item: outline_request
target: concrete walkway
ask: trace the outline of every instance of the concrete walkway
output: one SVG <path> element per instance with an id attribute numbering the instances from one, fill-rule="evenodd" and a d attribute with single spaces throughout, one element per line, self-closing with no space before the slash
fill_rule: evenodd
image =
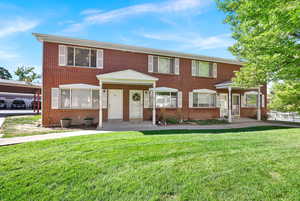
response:
<path id="1" fill-rule="evenodd" d="M 137 123 L 131 122 L 115 122 L 105 123 L 103 129 L 99 130 L 87 130 L 70 132 L 56 133 L 39 135 L 19 137 L 7 138 L 0 138 L 0 146 L 10 145 L 34 141 L 38 141 L 52 139 L 56 139 L 75 136 L 88 135 L 106 133 L 116 131 L 128 131 L 151 130 L 160 130 L 183 129 L 195 130 L 206 129 L 223 129 L 238 128 L 242 128 L 260 126 L 278 126 L 297 127 L 299 128 L 300 126 L 296 125 L 292 125 L 273 123 L 258 121 L 252 121 L 248 122 L 238 122 L 230 124 L 208 125 L 203 126 L 199 125 L 180 125 L 158 126 L 154 126 L 149 122 L 135 122 Z"/>
<path id="2" fill-rule="evenodd" d="M 67 132 L 59 133 L 55 133 L 39 135 L 28 136 L 20 137 L 4 138 L 0 138 L 0 146 L 10 145 L 17 144 L 34 141 L 38 141 L 52 139 L 56 139 L 75 136 L 89 135 L 103 133 L 107 133 L 112 131 L 103 131 L 89 130 L 85 130 L 83 131 Z"/>

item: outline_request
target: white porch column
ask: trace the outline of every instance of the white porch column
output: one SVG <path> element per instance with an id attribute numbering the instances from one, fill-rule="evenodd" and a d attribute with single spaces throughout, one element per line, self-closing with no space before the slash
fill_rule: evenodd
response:
<path id="1" fill-rule="evenodd" d="M 156 125 L 156 94 L 155 90 L 156 86 L 156 82 L 154 82 L 153 85 L 153 98 L 152 102 L 153 102 L 152 108 L 153 106 L 152 115 L 152 121 L 153 125 Z"/>
<path id="2" fill-rule="evenodd" d="M 258 95 L 257 99 L 258 103 L 257 104 L 257 120 L 260 121 L 261 119 L 261 100 L 260 95 L 261 91 L 260 90 L 260 86 L 258 89 Z"/>
<path id="3" fill-rule="evenodd" d="M 228 89 L 228 122 L 230 122 L 231 124 L 232 120 L 232 99 L 231 95 L 232 97 L 231 88 L 230 86 Z"/>
<path id="4" fill-rule="evenodd" d="M 102 82 L 100 79 L 99 84 L 99 119 L 98 128 L 102 128 L 103 125 L 102 124 L 103 120 L 102 115 Z"/>

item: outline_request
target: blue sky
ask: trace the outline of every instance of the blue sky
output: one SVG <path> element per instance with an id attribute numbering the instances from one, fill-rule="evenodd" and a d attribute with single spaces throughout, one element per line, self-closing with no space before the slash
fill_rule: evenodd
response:
<path id="1" fill-rule="evenodd" d="M 210 56 L 214 56 L 228 58 L 234 58 L 227 49 L 234 42 L 231 38 L 231 34 L 230 27 L 222 22 L 225 17 L 223 13 L 217 9 L 215 2 L 211 0 L 116 0 L 77 1 L 71 0 L 62 1 L 11 0 L 1 0 L 0 5 L 0 65 L 8 68 L 12 74 L 18 66 L 24 65 L 29 66 L 35 66 L 40 73 L 41 71 L 42 52 L 41 45 L 31 34 L 35 32 L 60 35 L 88 39 L 118 43 L 193 53 Z"/>

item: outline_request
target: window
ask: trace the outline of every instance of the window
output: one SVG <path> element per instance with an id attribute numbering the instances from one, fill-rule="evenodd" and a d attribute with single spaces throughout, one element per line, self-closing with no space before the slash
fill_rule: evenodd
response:
<path id="1" fill-rule="evenodd" d="M 61 108 L 66 109 L 70 108 L 73 109 L 97 109 L 99 106 L 99 90 L 83 89 L 61 89 Z"/>
<path id="2" fill-rule="evenodd" d="M 204 108 L 211 107 L 216 107 L 216 94 L 212 94 L 198 93 L 193 93 L 193 107 L 203 108 L 204 106 Z"/>
<path id="3" fill-rule="evenodd" d="M 175 108 L 177 107 L 177 103 L 178 99 L 177 92 L 157 92 L 156 95 L 156 107 L 161 108 Z"/>
<path id="4" fill-rule="evenodd" d="M 197 61 L 193 61 L 193 74 L 194 76 L 207 77 L 213 77 L 213 64 L 210 62 Z"/>
<path id="5" fill-rule="evenodd" d="M 257 98 L 258 98 L 256 94 L 247 94 L 245 95 L 246 97 L 246 107 L 257 107 Z"/>
<path id="6" fill-rule="evenodd" d="M 153 59 L 153 72 L 155 72 L 167 74 L 175 74 L 175 59 L 173 58 L 168 57 L 164 57 L 154 56 Z"/>
<path id="7" fill-rule="evenodd" d="M 96 50 L 87 48 L 67 47 L 67 65 L 71 66 L 84 67 L 96 67 L 96 52 L 97 52 Z"/>

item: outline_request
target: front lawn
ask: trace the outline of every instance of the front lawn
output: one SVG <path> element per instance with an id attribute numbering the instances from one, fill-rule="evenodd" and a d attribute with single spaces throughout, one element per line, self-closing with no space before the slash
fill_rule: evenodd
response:
<path id="1" fill-rule="evenodd" d="M 80 201 L 101 200 L 105 201 L 112 200 L 135 200 L 139 201 L 148 200 L 199 200 L 212 201 L 221 200 L 252 201 L 256 200 L 271 201 L 278 200 L 291 201 L 300 199 L 300 128 L 255 127 L 257 128 L 222 130 L 190 131 L 169 131 L 145 132 L 124 132 L 110 133 L 28 143 L 11 146 L 0 147 L 0 201 L 33 200 L 65 200 Z"/>
<path id="2" fill-rule="evenodd" d="M 2 137 L 16 137 L 21 136 L 36 135 L 41 134 L 56 133 L 72 131 L 76 130 L 74 129 L 52 128 L 47 128 L 41 127 L 41 115 L 25 115 L 23 116 L 16 116 L 6 117 L 1 132 L 1 133 L 5 135 Z"/>

